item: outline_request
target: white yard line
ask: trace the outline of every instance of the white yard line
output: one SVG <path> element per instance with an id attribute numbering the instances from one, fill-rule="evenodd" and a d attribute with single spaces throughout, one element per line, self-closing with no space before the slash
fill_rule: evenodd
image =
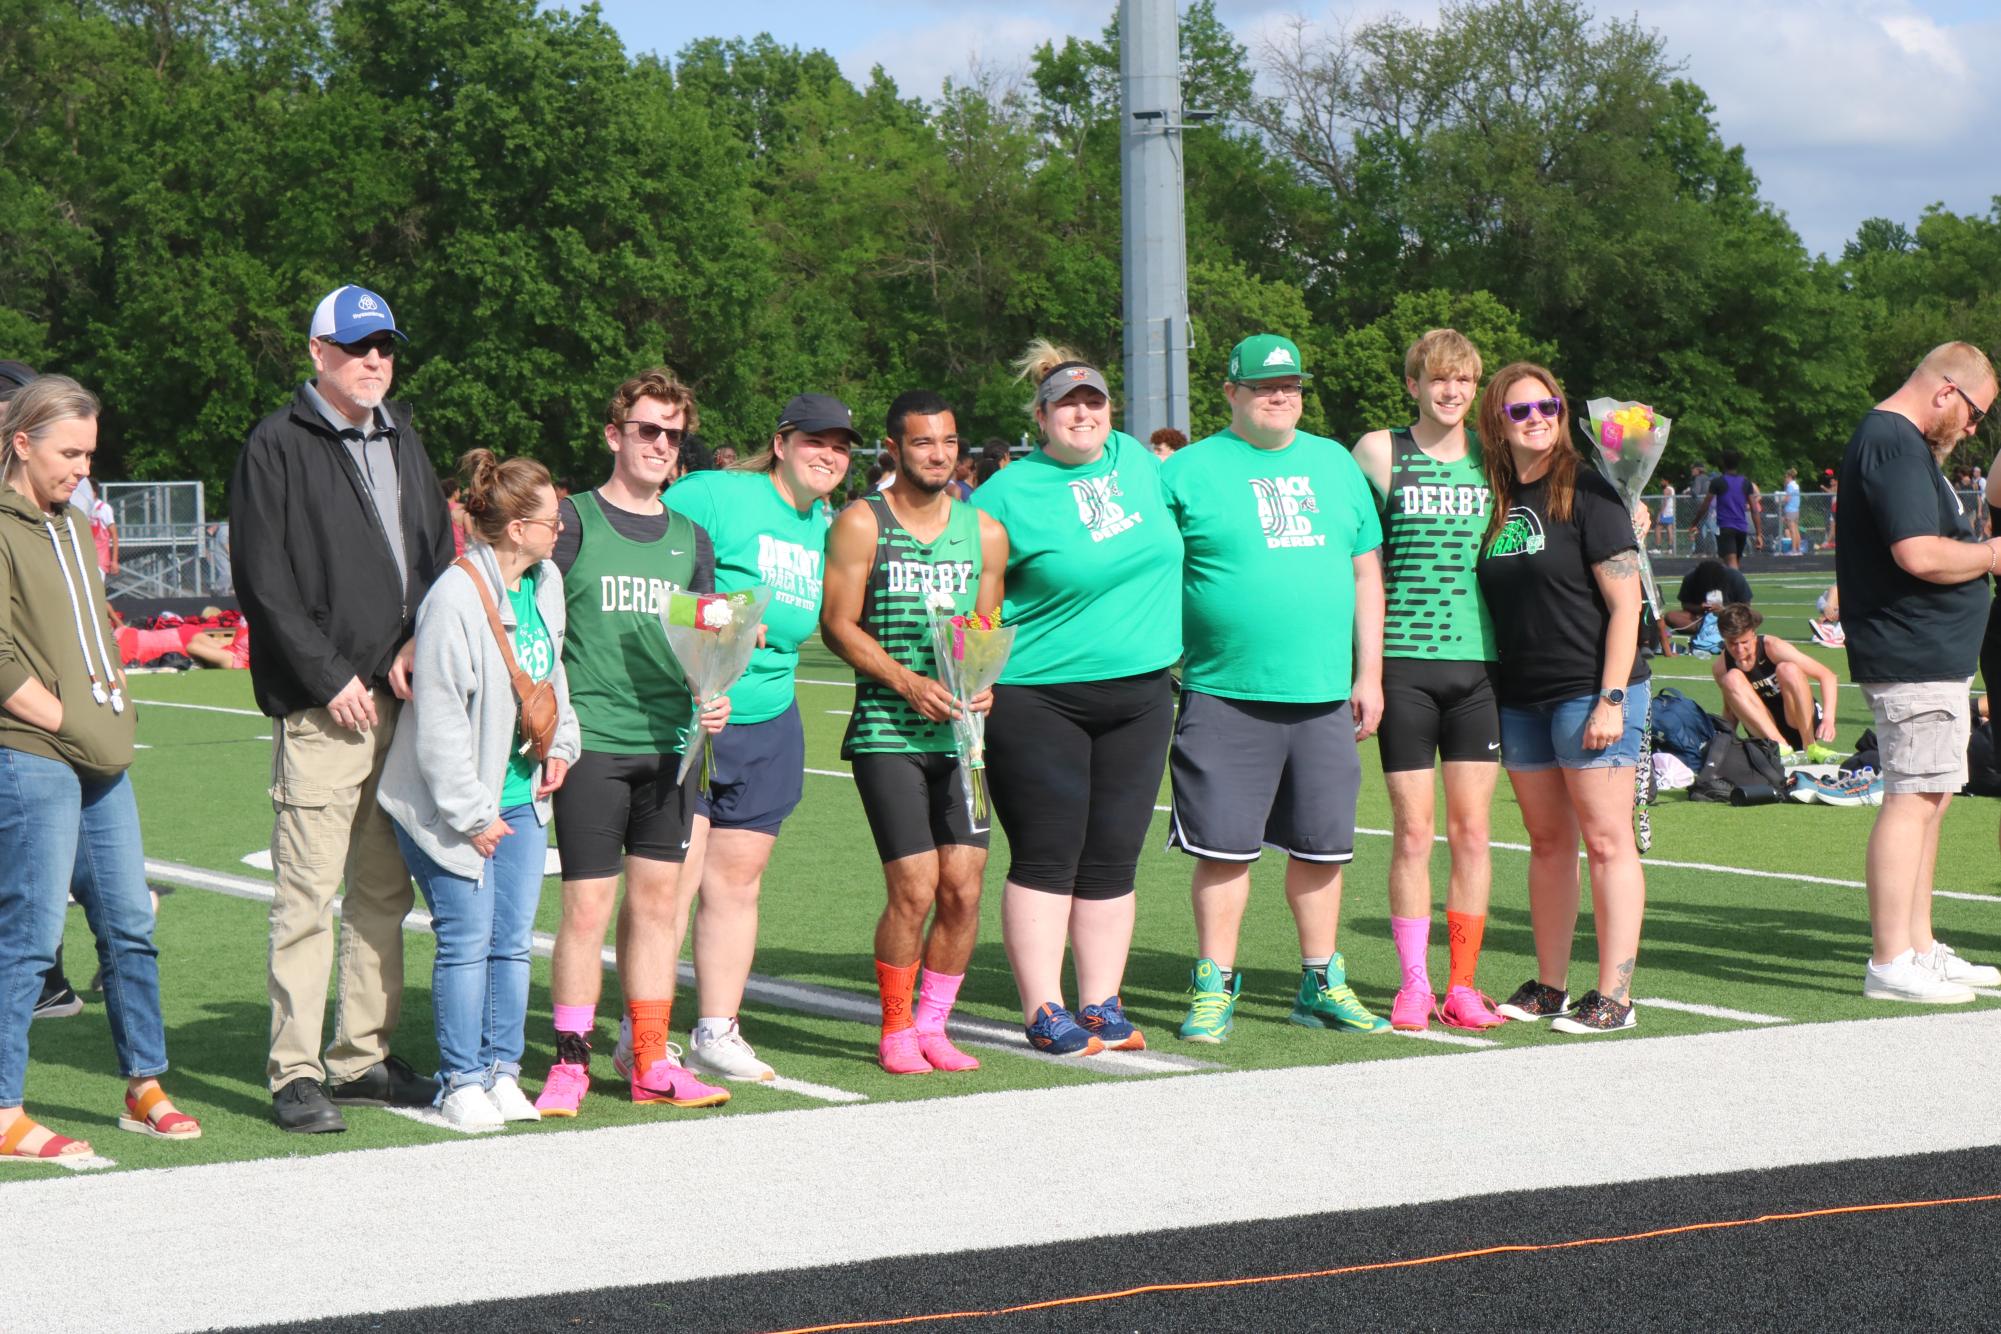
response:
<path id="1" fill-rule="evenodd" d="M 410 1107 L 384 1106 L 382 1110 L 432 1128 L 470 1136 L 495 1134 L 505 1129 L 505 1125 L 476 1128 L 455 1125 L 445 1119 L 441 1112 L 431 1107 Z"/>
<path id="2" fill-rule="evenodd" d="M 1653 998 L 1636 998 L 1634 1004 L 1641 1009 L 1657 1008 L 1747 1024 L 1762 1025 L 1783 1024 L 1791 1022 L 1783 1017 L 1702 1004 Z"/>
<path id="3" fill-rule="evenodd" d="M 1406 1031 L 1392 1030 L 1392 1034 L 1397 1037 L 1430 1042 L 1438 1044 L 1474 1048 L 1490 1048 L 1497 1045 L 1493 1040 L 1460 1034 L 1434 1031 L 1427 1029 L 1422 1031 Z"/>
<path id="4" fill-rule="evenodd" d="M 134 696 L 133 703 L 148 707 L 159 707 L 218 713 L 244 717 L 265 718 L 259 710 L 148 699 Z"/>
<path id="5" fill-rule="evenodd" d="M 822 1084 L 780 1076 L 764 1083 L 765 1087 L 801 1095 L 819 1100 L 837 1104 L 854 1104 L 868 1101 L 867 1095 Z"/>

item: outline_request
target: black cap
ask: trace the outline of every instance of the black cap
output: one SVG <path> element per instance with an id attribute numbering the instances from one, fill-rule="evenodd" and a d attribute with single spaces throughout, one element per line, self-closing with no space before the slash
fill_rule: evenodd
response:
<path id="1" fill-rule="evenodd" d="M 850 410 L 840 400 L 828 395 L 806 393 L 794 396 L 786 405 L 780 417 L 776 430 L 781 434 L 794 431 L 812 433 L 838 430 L 847 433 L 855 444 L 862 444 L 862 435 L 853 427 Z"/>
<path id="2" fill-rule="evenodd" d="M 19 388 L 23 387 L 38 377 L 35 370 L 22 362 L 13 360 L 0 361 L 0 401 L 9 400 Z"/>

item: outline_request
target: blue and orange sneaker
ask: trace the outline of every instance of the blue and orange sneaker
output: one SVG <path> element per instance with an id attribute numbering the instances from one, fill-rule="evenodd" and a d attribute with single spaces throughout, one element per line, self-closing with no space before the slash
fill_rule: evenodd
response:
<path id="1" fill-rule="evenodd" d="M 1052 1055 L 1093 1055 L 1103 1051 L 1103 1042 L 1079 1026 L 1071 1012 L 1059 1004 L 1051 1002 L 1043 1004 L 1037 1011 L 1034 1019 L 1026 1028 L 1027 1041 L 1035 1050 Z"/>
<path id="2" fill-rule="evenodd" d="M 1127 1020 L 1120 997 L 1114 994 L 1101 1003 L 1083 1006 L 1077 1017 L 1079 1023 L 1100 1040 L 1105 1050 L 1145 1050 L 1144 1034 Z"/>

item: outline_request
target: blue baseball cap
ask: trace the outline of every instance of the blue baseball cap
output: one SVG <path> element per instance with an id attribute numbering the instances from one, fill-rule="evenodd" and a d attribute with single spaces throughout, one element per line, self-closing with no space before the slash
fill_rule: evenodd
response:
<path id="1" fill-rule="evenodd" d="M 397 329 L 388 303 L 379 294 L 349 283 L 325 295 L 316 308 L 310 328 L 311 337 L 344 344 L 360 342 L 378 333 L 387 332 L 404 342 L 409 340 Z"/>

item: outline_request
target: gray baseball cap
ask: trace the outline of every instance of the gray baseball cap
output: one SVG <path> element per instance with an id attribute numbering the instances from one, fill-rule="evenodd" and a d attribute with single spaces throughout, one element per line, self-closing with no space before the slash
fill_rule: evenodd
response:
<path id="1" fill-rule="evenodd" d="M 1080 388 L 1092 388 L 1110 398 L 1109 389 L 1100 371 L 1083 362 L 1066 362 L 1059 365 L 1043 378 L 1037 389 L 1036 405 L 1040 407 L 1055 403 Z"/>

